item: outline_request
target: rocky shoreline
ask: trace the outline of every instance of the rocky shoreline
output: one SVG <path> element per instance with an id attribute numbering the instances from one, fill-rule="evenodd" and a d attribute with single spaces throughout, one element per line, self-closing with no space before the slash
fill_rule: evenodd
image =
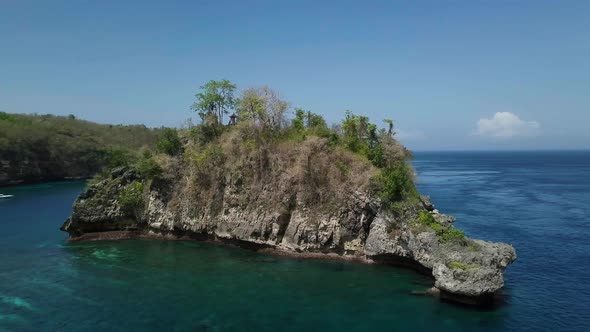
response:
<path id="1" fill-rule="evenodd" d="M 121 204 L 121 191 L 140 180 L 133 170 L 120 169 L 112 171 L 111 177 L 90 186 L 75 202 L 72 215 L 60 229 L 69 233 L 71 241 L 90 240 L 110 240 L 136 238 L 153 238 L 175 240 L 199 240 L 241 247 L 259 252 L 299 258 L 335 259 L 403 266 L 431 276 L 434 281 L 434 291 L 441 299 L 472 305 L 486 305 L 493 302 L 494 296 L 504 285 L 503 270 L 517 258 L 514 249 L 509 245 L 465 238 L 458 241 L 446 241 L 432 228 L 419 224 L 416 220 L 423 214 L 428 213 L 439 226 L 449 228 L 453 218 L 439 213 L 428 199 L 424 199 L 416 206 L 411 206 L 393 214 L 381 209 L 379 201 L 365 192 L 351 189 L 347 200 L 335 209 L 323 211 L 312 210 L 296 200 L 298 195 L 289 196 L 292 202 L 274 207 L 264 206 L 241 206 L 237 203 L 247 192 L 239 191 L 235 182 L 225 183 L 219 200 L 211 203 L 218 213 L 193 214 L 187 209 L 178 209 L 179 202 L 189 208 L 191 202 L 180 198 L 183 194 L 172 189 L 170 184 L 150 183 L 142 190 L 143 204 L 131 211 Z"/>

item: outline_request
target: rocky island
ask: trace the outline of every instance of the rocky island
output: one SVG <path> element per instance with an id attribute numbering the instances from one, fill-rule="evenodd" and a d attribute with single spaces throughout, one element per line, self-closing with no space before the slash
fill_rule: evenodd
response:
<path id="1" fill-rule="evenodd" d="M 201 116 L 202 123 L 178 130 L 166 129 L 160 135 L 156 150 L 146 149 L 125 160 L 120 160 L 98 174 L 75 202 L 72 214 L 60 229 L 69 233 L 71 240 L 140 238 L 190 239 L 211 241 L 234 245 L 258 251 L 303 257 L 334 258 L 407 266 L 432 276 L 434 280 L 432 292 L 447 300 L 476 305 L 489 304 L 504 284 L 503 271 L 517 257 L 511 245 L 470 239 L 452 225 L 454 219 L 438 212 L 428 198 L 419 194 L 414 183 L 414 172 L 409 162 L 412 154 L 396 140 L 392 121 L 386 119 L 389 128 L 380 129 L 366 117 L 347 112 L 341 124 L 329 127 L 320 115 L 296 108 L 294 118 L 287 120 L 285 114 L 290 106 L 268 88 L 246 89 L 238 102 L 232 96 L 234 86 L 226 81 L 205 84 L 194 106 Z M 235 114 L 226 127 L 223 115 L 235 108 Z"/>

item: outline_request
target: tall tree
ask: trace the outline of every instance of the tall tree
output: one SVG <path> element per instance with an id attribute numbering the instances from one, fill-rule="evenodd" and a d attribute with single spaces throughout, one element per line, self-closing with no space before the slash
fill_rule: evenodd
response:
<path id="1" fill-rule="evenodd" d="M 201 92 L 195 94 L 196 100 L 190 108 L 197 112 L 203 121 L 205 121 L 209 115 L 215 115 L 218 123 L 222 124 L 223 122 L 224 115 L 229 113 L 229 110 L 234 108 L 236 104 L 236 100 L 234 94 L 236 86 L 228 80 L 224 80 L 218 81 L 212 80 L 200 87 Z"/>
<path id="2" fill-rule="evenodd" d="M 237 108 L 237 112 L 239 120 L 251 120 L 257 122 L 261 122 L 265 115 L 265 99 L 259 94 L 257 89 L 250 88 L 243 91 L 238 103 Z"/>
<path id="3" fill-rule="evenodd" d="M 278 93 L 268 87 L 265 86 L 260 88 L 251 88 L 244 91 L 237 107 L 238 117 L 243 120 L 251 120 L 265 128 L 274 130 L 282 128 L 286 122 L 285 117 L 285 113 L 289 107 L 288 103 L 280 99 Z"/>
<path id="4" fill-rule="evenodd" d="M 394 128 L 394 124 L 393 120 L 389 119 L 384 119 L 383 121 L 388 124 L 389 128 L 388 129 L 388 134 L 391 138 L 392 137 L 396 134 L 393 130 Z"/>

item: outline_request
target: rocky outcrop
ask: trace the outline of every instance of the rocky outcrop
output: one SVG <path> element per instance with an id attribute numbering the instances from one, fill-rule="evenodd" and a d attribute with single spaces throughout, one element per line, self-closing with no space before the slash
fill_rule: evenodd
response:
<path id="1" fill-rule="evenodd" d="M 112 178 L 101 182 L 88 188 L 80 194 L 73 207 L 72 215 L 60 229 L 66 231 L 73 237 L 79 236 L 85 233 L 127 230 L 135 230 L 139 228 L 139 224 L 135 216 L 124 210 L 117 200 L 121 189 L 126 185 L 138 179 L 136 173 L 123 167 L 119 167 L 114 169 L 111 174 Z"/>
<path id="2" fill-rule="evenodd" d="M 461 243 L 441 243 L 435 233 L 429 231 L 417 232 L 413 231 L 411 226 L 404 224 L 399 232 L 392 237 L 386 230 L 391 221 L 386 218 L 379 217 L 374 221 L 367 239 L 364 252 L 368 257 L 389 258 L 406 258 L 416 263 L 421 267 L 431 272 L 435 280 L 435 287 L 442 291 L 448 297 L 459 296 L 464 303 L 464 296 L 470 302 L 487 302 L 491 300 L 490 296 L 504 286 L 503 275 L 504 269 L 517 258 L 512 246 L 501 243 L 494 243 L 478 240 L 467 239 Z"/>
<path id="3" fill-rule="evenodd" d="M 178 187 L 178 183 L 164 183 L 152 182 L 144 187 L 141 204 L 133 209 L 123 206 L 120 196 L 123 189 L 139 180 L 134 171 L 120 168 L 112 171 L 111 176 L 90 187 L 80 195 L 74 205 L 72 214 L 61 229 L 69 233 L 72 239 L 80 239 L 145 236 L 174 238 L 187 237 L 240 244 L 251 249 L 262 249 L 295 255 L 337 257 L 366 261 L 410 266 L 433 277 L 435 286 L 444 298 L 471 304 L 489 303 L 494 293 L 504 286 L 503 270 L 517 258 L 514 250 L 510 245 L 463 238 L 459 241 L 444 241 L 434 229 L 420 224 L 416 221 L 420 212 L 429 211 L 438 224 L 447 225 L 455 219 L 436 212 L 430 200 L 407 204 L 392 213 L 382 209 L 379 200 L 366 192 L 349 188 L 348 199 L 328 209 L 320 209 L 307 206 L 299 197 L 301 193 L 295 192 L 285 196 L 279 205 L 257 205 L 241 203 L 249 193 L 239 189 L 240 180 L 230 180 L 223 184 L 209 206 L 194 211 L 189 200 L 169 188 Z"/>

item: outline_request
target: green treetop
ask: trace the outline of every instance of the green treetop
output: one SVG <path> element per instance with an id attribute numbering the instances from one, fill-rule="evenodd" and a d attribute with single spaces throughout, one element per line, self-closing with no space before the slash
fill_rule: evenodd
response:
<path id="1" fill-rule="evenodd" d="M 229 113 L 229 110 L 234 108 L 237 101 L 234 96 L 236 86 L 228 80 L 224 80 L 218 81 L 212 80 L 200 87 L 201 91 L 195 95 L 196 100 L 191 107 L 191 109 L 195 110 L 204 121 L 208 116 L 213 115 L 215 116 L 217 121 L 221 124 L 223 123 L 224 115 Z"/>

